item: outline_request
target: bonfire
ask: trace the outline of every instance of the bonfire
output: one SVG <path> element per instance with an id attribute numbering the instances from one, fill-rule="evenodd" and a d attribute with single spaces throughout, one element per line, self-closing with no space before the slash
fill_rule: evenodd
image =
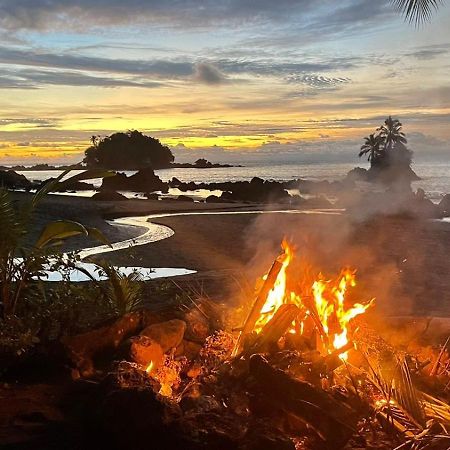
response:
<path id="1" fill-rule="evenodd" d="M 121 361 L 113 372 L 114 386 L 122 395 L 124 391 L 152 393 L 150 410 L 158 417 L 146 418 L 155 439 L 166 449 L 182 445 L 186 448 L 287 449 L 390 448 L 450 448 L 450 409 L 447 403 L 450 364 L 445 345 L 438 351 L 429 351 L 422 356 L 406 354 L 393 347 L 368 325 L 365 318 L 367 312 L 374 309 L 375 299 L 355 299 L 356 271 L 347 267 L 335 276 L 327 276 L 309 266 L 290 243 L 283 241 L 281 252 L 265 275 L 256 283 L 255 296 L 247 299 L 240 324 L 232 329 L 217 329 L 196 348 L 188 340 L 181 341 L 187 323 L 176 319 L 151 325 L 134 340 L 132 346 L 133 363 Z M 125 404 L 108 404 L 108 411 L 127 408 L 126 414 L 132 414 L 128 399 Z M 205 315 L 205 304 L 195 303 L 193 311 Z M 142 419 L 140 414 L 129 423 L 131 429 Z"/>

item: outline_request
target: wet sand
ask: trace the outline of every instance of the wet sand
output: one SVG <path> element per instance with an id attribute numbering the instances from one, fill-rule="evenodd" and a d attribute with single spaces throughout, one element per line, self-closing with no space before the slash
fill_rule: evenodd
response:
<path id="1" fill-rule="evenodd" d="M 224 272 L 228 276 L 242 276 L 250 280 L 265 272 L 279 251 L 279 244 L 284 236 L 292 239 L 299 247 L 299 251 L 316 267 L 320 267 L 326 272 L 334 273 L 347 266 L 358 269 L 359 289 L 366 298 L 377 297 L 378 311 L 393 314 L 450 315 L 450 223 L 406 219 L 380 218 L 355 223 L 349 216 L 292 214 L 273 213 L 269 214 L 254 214 L 163 217 L 153 221 L 171 227 L 175 232 L 174 236 L 158 242 L 101 256 L 116 264 L 152 267 L 181 267 L 197 270 L 201 274 Z M 133 200 L 117 203 L 104 202 L 100 203 L 87 199 L 51 195 L 43 204 L 37 217 L 39 224 L 52 219 L 67 218 L 100 228 L 112 242 L 139 235 L 143 230 L 109 225 L 103 218 L 124 215 L 141 215 L 162 212 L 262 209 L 263 205 L 229 204 L 196 204 L 173 201 L 153 201 Z M 93 244 L 79 239 L 71 243 L 71 249 Z"/>

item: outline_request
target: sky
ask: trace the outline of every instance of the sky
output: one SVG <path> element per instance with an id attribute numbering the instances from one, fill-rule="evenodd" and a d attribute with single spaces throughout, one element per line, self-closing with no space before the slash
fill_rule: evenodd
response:
<path id="1" fill-rule="evenodd" d="M 136 129 L 158 138 L 172 149 L 178 161 L 193 161 L 201 156 L 214 161 L 338 162 L 355 160 L 362 142 L 389 114 L 401 120 L 417 159 L 450 159 L 450 1 L 445 1 L 430 22 L 418 28 L 406 22 L 388 0 L 157 0 L 0 0 L 0 164 L 71 163 L 80 161 L 92 135 L 108 135 L 115 132 Z"/>

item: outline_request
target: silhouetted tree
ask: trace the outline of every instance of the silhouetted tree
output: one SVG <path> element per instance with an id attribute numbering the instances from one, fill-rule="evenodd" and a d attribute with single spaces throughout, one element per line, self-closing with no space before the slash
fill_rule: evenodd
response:
<path id="1" fill-rule="evenodd" d="M 380 157 L 381 152 L 383 151 L 381 147 L 382 141 L 379 135 L 372 134 L 369 136 L 364 138 L 365 140 L 364 144 L 362 145 L 359 153 L 359 157 L 368 154 L 368 162 L 373 162 Z"/>
<path id="2" fill-rule="evenodd" d="M 90 139 L 92 144 L 85 152 L 85 157 L 83 161 L 87 167 L 92 168 L 97 167 L 106 169 L 121 170 L 135 170 L 147 167 L 151 167 L 157 169 L 168 167 L 174 161 L 174 157 L 170 149 L 166 146 L 162 145 L 159 140 L 143 134 L 136 130 L 131 130 L 125 133 L 115 133 L 104 138 L 94 136 Z"/>
<path id="3" fill-rule="evenodd" d="M 376 130 L 379 131 L 379 136 L 382 140 L 384 144 L 384 150 L 387 152 L 391 150 L 397 143 L 406 144 L 407 140 L 404 133 L 402 131 L 402 125 L 399 120 L 393 119 L 390 115 L 385 121 L 383 125 Z"/>
<path id="4" fill-rule="evenodd" d="M 413 152 L 406 147 L 407 141 L 405 134 L 402 131 L 402 125 L 400 121 L 389 116 L 385 121 L 383 125 L 376 129 L 377 133 L 366 137 L 364 144 L 360 147 L 359 157 L 367 155 L 371 165 L 370 173 L 375 177 L 382 176 L 389 181 L 399 177 L 413 179 L 417 178 L 410 168 L 412 161 Z"/>

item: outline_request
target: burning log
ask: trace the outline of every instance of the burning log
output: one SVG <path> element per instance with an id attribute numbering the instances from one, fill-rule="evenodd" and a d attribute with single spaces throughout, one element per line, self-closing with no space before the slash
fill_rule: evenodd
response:
<path id="1" fill-rule="evenodd" d="M 259 317 L 262 309 L 267 299 L 268 294 L 273 288 L 279 274 L 283 266 L 284 252 L 274 262 L 266 278 L 262 287 L 257 296 L 252 308 L 249 313 L 236 344 L 233 354 L 234 356 L 238 354 L 241 349 L 243 337 L 252 332 Z"/>
<path id="2" fill-rule="evenodd" d="M 272 406 L 295 416 L 305 423 L 312 427 L 330 448 L 340 448 L 347 442 L 356 429 L 358 417 L 355 411 L 344 403 L 336 400 L 327 392 L 314 387 L 309 383 L 291 378 L 288 374 L 278 369 L 272 368 L 261 355 L 253 355 L 250 360 L 250 373 L 256 381 L 256 389 L 258 393 L 262 393 L 263 400 Z"/>
<path id="3" fill-rule="evenodd" d="M 270 321 L 266 324 L 258 335 L 256 342 L 249 349 L 244 351 L 247 356 L 264 351 L 269 347 L 275 345 L 279 340 L 289 329 L 300 312 L 299 308 L 293 304 L 283 304 L 276 312 Z"/>

